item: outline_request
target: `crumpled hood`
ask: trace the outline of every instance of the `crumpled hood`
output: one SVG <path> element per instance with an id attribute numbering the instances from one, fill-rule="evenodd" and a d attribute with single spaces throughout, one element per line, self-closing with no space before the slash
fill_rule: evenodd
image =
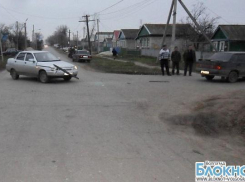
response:
<path id="1" fill-rule="evenodd" d="M 37 65 L 38 66 L 50 67 L 54 67 L 54 64 L 62 68 L 70 68 L 74 67 L 74 65 L 64 61 L 56 61 L 52 62 L 38 62 Z"/>

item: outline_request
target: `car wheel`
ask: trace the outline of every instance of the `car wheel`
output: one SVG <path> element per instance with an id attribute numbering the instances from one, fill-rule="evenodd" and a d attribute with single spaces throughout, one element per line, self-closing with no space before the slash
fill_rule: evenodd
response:
<path id="1" fill-rule="evenodd" d="M 17 73 L 13 68 L 10 73 L 13 80 L 15 80 L 19 79 L 19 75 Z"/>
<path id="2" fill-rule="evenodd" d="M 39 74 L 39 78 L 40 82 L 45 83 L 47 83 L 49 80 L 49 78 L 46 72 L 45 71 L 41 71 Z"/>
<path id="3" fill-rule="evenodd" d="M 214 76 L 205 76 L 205 78 L 209 81 L 213 80 Z"/>
<path id="4" fill-rule="evenodd" d="M 227 78 L 227 81 L 231 83 L 235 83 L 238 79 L 238 73 L 236 71 L 232 71 L 232 73 L 231 71 Z"/>
<path id="5" fill-rule="evenodd" d="M 66 81 L 70 81 L 72 77 L 70 76 L 68 77 L 67 77 L 62 78 Z"/>

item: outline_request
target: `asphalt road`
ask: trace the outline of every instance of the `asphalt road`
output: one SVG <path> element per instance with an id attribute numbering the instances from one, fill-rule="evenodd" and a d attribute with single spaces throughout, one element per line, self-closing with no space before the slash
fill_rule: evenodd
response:
<path id="1" fill-rule="evenodd" d="M 75 63 L 79 68 L 79 74 L 80 80 L 73 79 L 69 82 L 65 82 L 61 79 L 44 85 L 33 78 L 22 77 L 18 80 L 12 80 L 7 70 L 0 72 L 0 171 L 0 181 L 7 182 L 62 182 L 66 181 L 77 182 L 180 182 L 189 182 L 194 181 L 195 162 L 209 160 L 228 160 L 235 163 L 239 158 L 233 159 L 233 154 L 221 155 L 219 151 L 206 148 L 208 142 L 212 146 L 212 140 L 191 134 L 187 128 L 178 131 L 168 125 L 162 118 L 169 116 L 187 112 L 194 102 L 213 95 L 245 89 L 245 81 L 231 84 L 217 80 L 213 82 L 207 82 L 196 73 L 192 77 L 174 76 L 170 77 L 133 75 L 107 74 L 83 70 L 84 63 Z M 66 56 L 57 52 L 52 48 L 47 49 L 65 60 L 69 61 Z"/>

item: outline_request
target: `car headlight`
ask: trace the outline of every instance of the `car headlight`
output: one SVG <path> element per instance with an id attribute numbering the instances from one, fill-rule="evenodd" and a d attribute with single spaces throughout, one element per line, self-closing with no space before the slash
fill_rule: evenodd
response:
<path id="1" fill-rule="evenodd" d="M 73 66 L 75 67 L 73 68 L 77 70 L 77 66 Z"/>

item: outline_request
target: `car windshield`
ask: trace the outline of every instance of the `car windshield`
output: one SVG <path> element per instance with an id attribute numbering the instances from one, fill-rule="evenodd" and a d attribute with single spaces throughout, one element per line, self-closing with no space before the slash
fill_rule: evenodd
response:
<path id="1" fill-rule="evenodd" d="M 228 62 L 231 58 L 233 54 L 229 53 L 216 53 L 210 57 L 210 60 L 213 61 L 217 61 Z"/>
<path id="2" fill-rule="evenodd" d="M 46 62 L 61 61 L 59 59 L 52 54 L 48 52 L 42 52 L 38 53 L 34 53 L 35 56 L 37 61 L 40 62 Z"/>
<path id="3" fill-rule="evenodd" d="M 77 51 L 77 54 L 89 55 L 90 54 L 86 51 Z"/>

